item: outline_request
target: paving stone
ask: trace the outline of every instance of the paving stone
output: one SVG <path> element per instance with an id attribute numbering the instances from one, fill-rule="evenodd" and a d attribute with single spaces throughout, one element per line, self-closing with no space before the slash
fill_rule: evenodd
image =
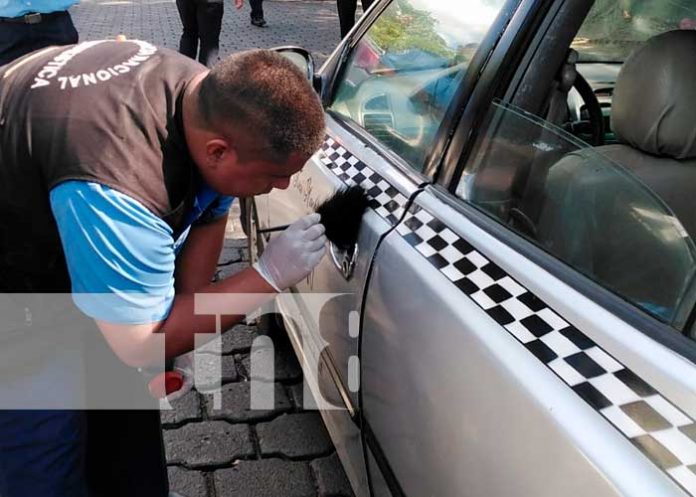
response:
<path id="1" fill-rule="evenodd" d="M 317 406 L 313 396 L 309 392 L 308 397 L 305 397 L 304 392 L 304 382 L 303 382 L 289 386 L 289 395 L 291 398 L 293 405 L 296 410 L 316 410 Z M 307 403 L 305 406 L 305 399 L 307 399 Z"/>
<path id="2" fill-rule="evenodd" d="M 191 390 L 187 394 L 171 403 L 172 409 L 161 410 L 161 421 L 164 426 L 179 424 L 189 421 L 200 420 L 202 414 L 201 409 L 201 404 L 199 395 L 195 390 Z"/>
<path id="3" fill-rule="evenodd" d="M 190 470 L 175 466 L 169 466 L 168 473 L 171 491 L 176 492 L 186 497 L 208 497 L 208 491 L 203 472 Z"/>
<path id="4" fill-rule="evenodd" d="M 197 353 L 194 357 L 196 373 L 195 382 L 196 389 L 201 392 L 206 392 L 212 390 L 218 385 L 237 381 L 239 379 L 236 368 L 235 362 L 233 356 L 220 356 L 216 354 L 208 353 Z M 216 371 L 216 361 L 221 362 L 221 372 Z"/>
<path id="5" fill-rule="evenodd" d="M 236 263 L 232 263 L 227 265 L 219 266 L 216 273 L 215 278 L 216 281 L 220 281 L 225 279 L 249 267 L 248 262 L 238 262 Z"/>
<path id="6" fill-rule="evenodd" d="M 221 253 L 220 257 L 218 261 L 218 266 L 225 265 L 232 263 L 244 262 L 244 253 L 242 248 L 224 246 Z"/>
<path id="7" fill-rule="evenodd" d="M 244 425 L 232 425 L 223 421 L 207 421 L 207 422 L 188 424 L 180 428 L 164 431 L 164 439 L 168 463 L 184 465 L 190 468 L 220 466 L 228 464 L 239 458 L 250 457 L 254 455 L 254 450 L 248 426 Z"/>
<path id="8" fill-rule="evenodd" d="M 251 409 L 251 401 L 250 396 L 251 386 L 251 382 L 240 382 L 238 383 L 233 383 L 223 386 L 221 390 L 221 409 L 214 409 L 212 395 L 206 395 L 206 408 L 209 418 L 214 419 L 223 419 L 232 422 L 252 422 L 266 420 L 273 416 L 291 410 L 291 404 L 282 385 L 278 384 L 273 385 L 265 384 L 273 388 L 274 396 L 274 409 Z"/>
<path id="9" fill-rule="evenodd" d="M 280 346 L 274 347 L 274 353 L 275 357 L 274 366 L 274 375 L 266 374 L 261 374 L 259 378 L 268 381 L 294 382 L 302 379 L 303 375 L 302 370 L 293 351 L 289 346 L 284 346 L 281 342 Z M 242 367 L 247 378 L 250 378 L 252 354 L 243 354 L 240 360 Z M 255 349 L 254 353 L 256 357 L 261 356 L 267 352 L 262 349 Z"/>
<path id="10" fill-rule="evenodd" d="M 214 479 L 217 496 L 250 497 L 316 497 L 316 492 L 308 464 L 304 462 L 294 462 L 277 459 L 268 459 L 255 461 L 240 461 L 234 468 L 218 470 L 214 472 Z"/>
<path id="11" fill-rule="evenodd" d="M 305 413 L 283 415 L 268 423 L 260 423 L 256 428 L 262 455 L 281 455 L 291 458 L 311 458 L 323 456 L 333 451 L 333 446 L 319 414 L 315 412 L 307 412 Z"/>
<path id="12" fill-rule="evenodd" d="M 239 218 L 240 214 L 239 202 L 234 202 L 228 216 L 222 252 L 218 264 L 227 264 L 233 262 L 238 262 L 248 260 L 248 242 L 246 236 L 243 232 Z"/>
<path id="13" fill-rule="evenodd" d="M 226 227 L 225 234 L 225 239 L 233 239 L 237 240 L 242 239 L 246 241 L 246 236 L 242 229 L 241 220 L 241 209 L 239 201 L 234 201 L 231 207 Z M 246 249 L 240 249 L 248 256 Z"/>
<path id="14" fill-rule="evenodd" d="M 288 387 L 290 395 L 293 405 L 296 409 L 303 410 L 304 408 L 303 404 L 304 392 L 304 382 L 300 382 L 302 383 L 295 384 Z"/>
<path id="15" fill-rule="evenodd" d="M 215 352 L 215 349 L 219 347 L 222 354 L 234 354 L 249 351 L 255 338 L 259 337 L 259 334 L 256 327 L 244 324 L 238 324 L 225 332 L 218 338 L 199 348 L 198 351 L 203 352 Z"/>
<path id="16" fill-rule="evenodd" d="M 247 239 L 244 237 L 239 238 L 235 237 L 229 237 L 224 240 L 224 247 L 226 248 L 246 249 L 248 244 Z M 237 216 L 239 215 L 237 212 Z"/>
<path id="17" fill-rule="evenodd" d="M 319 493 L 319 497 L 355 497 L 347 477 L 338 457 L 335 453 L 330 456 L 312 461 L 310 465 L 312 469 L 316 480 Z"/>
<path id="18" fill-rule="evenodd" d="M 242 261 L 249 261 L 249 254 L 247 244 L 247 239 L 242 227 L 241 222 L 238 217 L 235 219 L 231 212 L 228 222 L 228 227 L 225 235 L 228 239 L 237 240 L 244 240 L 244 247 L 233 247 L 240 251 Z"/>

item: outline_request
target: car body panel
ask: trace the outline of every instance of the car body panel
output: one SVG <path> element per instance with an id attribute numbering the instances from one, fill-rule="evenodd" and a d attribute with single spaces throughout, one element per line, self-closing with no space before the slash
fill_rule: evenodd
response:
<path id="1" fill-rule="evenodd" d="M 305 315 L 309 314 L 300 299 L 290 298 L 276 301 L 277 309 L 283 315 L 287 332 L 304 374 L 303 389 L 303 408 L 308 409 L 319 409 L 328 433 L 333 443 L 356 497 L 370 497 L 368 478 L 365 468 L 364 453 L 361 431 L 348 410 L 344 405 L 345 400 L 343 387 L 340 380 L 332 370 L 333 366 L 323 355 L 322 343 L 317 343 L 313 336 L 307 332 Z M 289 316 L 300 317 L 297 319 L 288 318 Z"/>
<path id="2" fill-rule="evenodd" d="M 288 189 L 273 192 L 260 198 L 257 204 L 260 230 L 289 223 L 313 210 L 321 201 L 343 186 L 358 183 L 370 192 L 371 206 L 363 218 L 352 276 L 346 278 L 329 253 L 306 281 L 299 283 L 294 289 L 296 309 L 294 315 L 304 317 L 300 322 L 286 322 L 298 354 L 303 360 L 303 367 L 319 363 L 319 374 L 316 378 L 315 397 L 320 394 L 335 407 L 321 410 L 332 439 L 345 466 L 356 493 L 360 494 L 366 486 L 366 476 L 357 424 L 351 419 L 359 403 L 357 388 L 352 390 L 348 387 L 356 380 L 349 377 L 350 363 L 358 358 L 359 335 L 351 336 L 348 320 L 351 312 L 358 316 L 361 312 L 364 287 L 374 252 L 381 237 L 396 224 L 405 211 L 409 197 L 416 191 L 417 185 L 388 165 L 387 161 L 349 133 L 332 118 L 327 116 L 328 135 L 324 144 L 300 173 L 294 176 Z M 328 289 L 338 295 L 324 305 L 317 321 L 303 302 L 303 295 Z M 292 310 L 280 308 L 283 314 L 290 315 Z M 305 369 L 305 376 L 311 379 L 312 373 Z"/>
<path id="3" fill-rule="evenodd" d="M 369 447 L 367 447 L 366 450 L 369 468 L 370 480 L 372 496 L 377 497 L 393 497 L 393 495 L 381 472 Z"/>
<path id="4" fill-rule="evenodd" d="M 646 496 L 686 495 L 677 482 L 690 485 L 687 467 L 696 461 L 694 365 L 627 326 L 478 228 L 460 213 L 441 202 L 428 189 L 418 196 L 403 224 L 387 236 L 377 253 L 365 311 L 363 334 L 364 415 L 407 495 L 458 495 L 464 487 L 469 495 L 624 495 Z M 411 214 L 436 226 L 446 243 L 433 248 L 413 236 Z M 466 277 L 438 258 L 462 260 L 462 250 L 453 248 L 463 240 L 474 247 L 459 268 L 478 267 Z M 587 354 L 605 368 L 604 374 L 582 367 Z M 530 473 L 530 459 L 547 475 L 543 478 Z M 432 229 L 420 227 L 414 231 L 422 238 L 435 235 Z M 653 409 L 658 407 L 664 418 L 652 425 Z M 427 470 L 419 471 L 423 459 L 431 460 Z M 451 471 L 451 460 L 461 464 L 459 471 Z M 507 298 L 499 295 L 500 285 L 510 292 Z M 585 379 L 570 363 L 586 374 Z"/>
<path id="5" fill-rule="evenodd" d="M 409 198 L 417 189 L 416 185 L 390 168 L 385 160 L 350 134 L 329 117 L 328 122 L 329 134 L 320 151 L 315 154 L 306 167 L 292 178 L 290 187 L 286 190 L 274 191 L 257 204 L 261 229 L 287 224 L 314 210 L 319 203 L 340 188 L 352 184 L 359 184 L 370 191 L 371 208 L 364 215 L 358 243 L 358 253 L 351 276 L 347 279 L 329 253 L 314 271 L 310 278 L 298 284 L 294 289 L 300 301 L 302 292 L 310 293 L 331 287 L 332 293 L 341 295 L 330 301 L 323 308 L 319 323 L 307 322 L 318 343 L 326 342 L 328 351 L 345 386 L 348 385 L 347 371 L 350 358 L 358 356 L 358 339 L 348 334 L 348 315 L 352 310 L 360 313 L 364 287 L 373 253 L 381 236 L 394 226 L 404 211 Z M 356 392 L 350 392 L 350 399 L 354 406 L 358 401 Z M 319 337 L 319 324 L 323 335 Z M 337 256 L 345 255 L 335 251 Z"/>

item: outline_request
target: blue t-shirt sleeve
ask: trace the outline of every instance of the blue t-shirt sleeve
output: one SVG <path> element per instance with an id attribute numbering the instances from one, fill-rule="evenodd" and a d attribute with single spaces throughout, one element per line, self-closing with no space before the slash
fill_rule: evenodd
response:
<path id="1" fill-rule="evenodd" d="M 232 196 L 216 195 L 215 199 L 207 207 L 200 216 L 194 223 L 196 225 L 201 225 L 210 223 L 228 215 L 232 203 L 234 199 Z"/>
<path id="2" fill-rule="evenodd" d="M 162 321 L 169 315 L 174 298 L 174 280 L 175 258 L 172 230 L 166 223 L 133 198 L 99 184 L 79 181 L 67 181 L 53 188 L 50 193 L 51 207 L 59 230 L 72 283 L 73 300 L 86 315 L 101 321 L 124 324 L 138 324 Z"/>

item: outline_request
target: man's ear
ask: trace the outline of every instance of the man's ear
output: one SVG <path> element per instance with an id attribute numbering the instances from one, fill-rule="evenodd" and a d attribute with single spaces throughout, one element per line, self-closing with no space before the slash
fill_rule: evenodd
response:
<path id="1" fill-rule="evenodd" d="M 229 163 L 229 160 L 236 161 L 237 157 L 236 150 L 225 139 L 219 138 L 209 140 L 206 144 L 206 156 L 208 164 L 213 168 L 217 168 L 224 163 Z"/>

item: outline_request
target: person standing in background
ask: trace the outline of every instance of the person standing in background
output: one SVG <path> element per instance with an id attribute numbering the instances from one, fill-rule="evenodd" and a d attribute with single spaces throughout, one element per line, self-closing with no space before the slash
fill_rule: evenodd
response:
<path id="1" fill-rule="evenodd" d="M 32 2 L 16 0 L 0 1 L 0 67 L 22 56 L 35 50 L 53 45 L 66 45 L 78 43 L 78 34 L 67 9 L 78 2 L 75 0 L 33 0 Z"/>
<path id="2" fill-rule="evenodd" d="M 338 11 L 341 35 L 341 39 L 345 37 L 355 24 L 355 16 L 357 4 L 357 0 L 337 0 Z M 363 11 L 367 10 L 373 2 L 373 0 L 361 0 Z"/>
<path id="3" fill-rule="evenodd" d="M 251 24 L 258 27 L 266 27 L 267 23 L 264 18 L 263 8 L 262 4 L 264 0 L 249 0 L 251 8 Z"/>
<path id="4" fill-rule="evenodd" d="M 217 61 L 219 49 L 219 40 L 224 10 L 224 0 L 175 0 L 183 27 L 183 31 L 180 41 L 179 52 L 193 59 L 198 55 L 199 62 L 210 68 Z M 240 9 L 243 5 L 243 0 L 234 0 L 235 8 Z"/>

